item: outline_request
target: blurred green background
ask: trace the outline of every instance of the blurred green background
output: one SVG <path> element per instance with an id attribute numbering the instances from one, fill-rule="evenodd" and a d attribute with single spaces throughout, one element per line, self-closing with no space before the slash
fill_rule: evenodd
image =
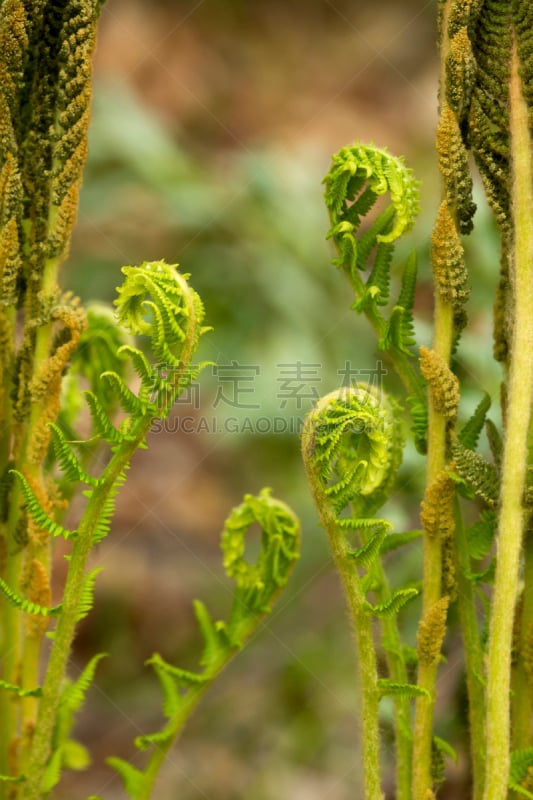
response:
<path id="1" fill-rule="evenodd" d="M 243 495 L 267 485 L 296 509 L 303 526 L 303 555 L 291 583 L 262 629 L 221 677 L 191 721 L 165 769 L 157 791 L 157 800 L 358 800 L 361 796 L 354 653 L 338 582 L 305 485 L 297 431 L 314 398 L 340 385 L 346 362 L 355 370 L 374 368 L 379 357 L 371 329 L 349 309 L 353 299 L 342 275 L 332 267 L 321 181 L 334 151 L 360 138 L 404 155 L 422 182 L 422 213 L 413 234 L 398 246 L 398 265 L 413 247 L 419 251 L 421 276 L 416 303 L 420 344 L 430 342 L 432 305 L 428 242 L 440 192 L 433 153 L 437 73 L 435 1 L 293 0 L 107 0 L 102 16 L 96 59 L 90 152 L 76 232 L 62 282 L 86 299 L 113 300 L 122 265 L 158 259 L 179 263 L 203 298 L 213 332 L 206 336 L 199 355 L 220 365 L 205 370 L 190 403 L 179 404 L 166 430 L 152 432 L 149 451 L 137 454 L 129 481 L 120 494 L 114 529 L 93 559 L 105 569 L 98 581 L 96 610 L 79 631 L 72 667 L 74 675 L 95 651 L 107 651 L 77 731 L 95 756 L 88 773 L 67 776 L 57 797 L 74 800 L 95 792 L 110 800 L 124 797 L 118 777 L 104 765 L 108 754 L 143 760 L 132 739 L 160 725 L 158 684 L 143 662 L 156 650 L 178 665 L 194 667 L 200 646 L 190 601 L 201 597 L 216 617 L 226 613 L 230 596 L 217 545 L 224 518 Z M 471 391 L 462 397 L 465 415 L 476 404 L 483 389 L 497 393 L 498 374 L 491 363 L 489 313 L 498 270 L 494 229 L 482 203 L 468 254 L 473 283 L 480 287 L 469 303 L 471 327 L 459 355 L 459 370 L 470 377 Z M 462 798 L 467 780 L 463 742 L 466 723 L 460 658 L 452 635 L 440 681 L 439 734 L 450 739 L 460 752 L 459 764 L 450 766 L 447 797 Z M 395 493 L 386 510 L 398 530 L 418 527 L 418 509 L 424 482 L 424 462 L 408 447 Z M 418 543 L 390 564 L 393 584 L 420 579 L 421 552 Z M 402 615 L 407 643 L 415 644 L 417 604 Z M 383 748 L 389 798 L 393 797 L 391 748 Z M 386 391 L 401 391 L 391 372 L 384 377 Z M 390 707 L 383 705 L 383 731 L 389 728 Z M 179 428 L 184 415 L 199 432 Z"/>

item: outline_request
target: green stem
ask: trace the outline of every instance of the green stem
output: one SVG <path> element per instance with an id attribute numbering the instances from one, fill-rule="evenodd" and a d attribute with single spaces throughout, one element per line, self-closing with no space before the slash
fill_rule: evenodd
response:
<path id="1" fill-rule="evenodd" d="M 511 205 L 514 236 L 514 252 L 510 262 L 514 305 L 512 341 L 508 384 L 506 424 L 502 466 L 496 573 L 490 627 L 487 673 L 487 775 L 484 800 L 503 800 L 507 797 L 510 757 L 510 680 L 513 628 L 519 578 L 520 557 L 524 525 L 523 499 L 528 455 L 526 431 L 529 423 L 533 398 L 533 313 L 533 230 L 531 226 L 531 210 L 533 206 L 533 170 L 528 106 L 523 94 L 516 40 L 513 35 L 509 99 L 512 201 Z"/>
<path id="2" fill-rule="evenodd" d="M 313 432 L 306 431 L 303 440 L 303 454 L 310 487 L 323 526 L 328 536 L 335 564 L 340 576 L 351 619 L 358 654 L 357 663 L 362 696 L 362 730 L 365 800 L 383 800 L 384 796 L 381 790 L 379 755 L 379 726 L 378 711 L 379 697 L 377 664 L 370 616 L 365 608 L 365 599 L 358 573 L 349 554 L 349 549 L 344 533 L 339 527 L 329 501 L 312 466 Z"/>
<path id="3" fill-rule="evenodd" d="M 409 396 L 415 397 L 425 404 L 425 386 L 413 364 L 413 357 L 404 352 L 393 344 L 384 353 L 390 360 L 396 372 L 400 378 Z M 370 305 L 364 308 L 365 315 L 375 331 L 378 341 L 383 337 L 386 327 L 386 322 L 374 306 Z M 361 297 L 365 290 L 365 285 L 359 274 L 345 269 L 345 273 L 351 285 L 356 297 Z"/>

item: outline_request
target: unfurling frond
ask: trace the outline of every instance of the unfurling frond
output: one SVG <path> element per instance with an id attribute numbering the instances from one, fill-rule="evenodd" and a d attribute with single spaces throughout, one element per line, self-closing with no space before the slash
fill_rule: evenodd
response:
<path id="1" fill-rule="evenodd" d="M 337 516 L 351 503 L 357 515 L 363 517 L 370 514 L 382 505 L 392 486 L 402 455 L 402 438 L 392 405 L 384 393 L 362 383 L 349 388 L 336 390 L 322 398 L 306 418 L 302 446 L 307 469 L 315 475 Z M 345 524 L 340 520 L 340 528 Z"/>

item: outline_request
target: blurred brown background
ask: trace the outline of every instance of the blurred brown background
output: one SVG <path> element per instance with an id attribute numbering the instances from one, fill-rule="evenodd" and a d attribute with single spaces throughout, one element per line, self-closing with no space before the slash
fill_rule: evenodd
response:
<path id="1" fill-rule="evenodd" d="M 178 422 L 151 436 L 149 451 L 138 453 L 129 481 L 121 493 L 113 531 L 93 560 L 106 568 L 98 580 L 96 609 L 81 629 L 72 668 L 75 674 L 95 651 L 106 651 L 77 732 L 94 754 L 88 773 L 68 775 L 56 796 L 71 800 L 93 793 L 112 800 L 124 797 L 118 777 L 104 765 L 107 754 L 143 761 L 132 739 L 161 725 L 159 687 L 144 661 L 156 649 L 175 664 L 195 668 L 200 643 L 192 613 L 191 598 L 201 597 L 218 618 L 227 612 L 230 595 L 217 544 L 224 517 L 243 495 L 267 485 L 295 508 L 303 523 L 303 554 L 291 584 L 268 621 L 222 676 L 190 722 L 162 774 L 157 800 L 348 800 L 362 797 L 358 750 L 357 691 L 350 634 L 336 577 L 305 486 L 296 430 L 315 393 L 335 389 L 345 361 L 360 369 L 373 368 L 377 359 L 372 332 L 349 311 L 352 298 L 341 274 L 332 267 L 321 183 L 333 152 L 359 138 L 405 155 L 422 182 L 422 216 L 409 242 L 399 245 L 400 260 L 414 246 L 420 253 L 419 336 L 427 343 L 431 318 L 428 236 L 438 200 L 438 183 L 432 150 L 436 108 L 436 1 L 258 0 L 108 0 L 103 9 L 96 61 L 90 155 L 76 233 L 63 281 L 85 299 L 112 300 L 122 265 L 161 258 L 180 263 L 205 301 L 208 323 L 215 327 L 204 343 L 199 358 L 254 368 L 253 394 L 239 396 L 239 407 L 216 400 L 221 382 L 209 367 L 200 381 L 199 406 L 177 406 L 176 413 L 222 426 L 222 433 L 180 431 Z M 417 527 L 424 464 L 408 448 L 395 495 L 387 511 L 399 530 Z M 462 669 L 451 642 L 447 667 L 443 669 L 439 731 L 461 751 L 465 716 L 459 685 Z M 281 364 L 314 366 L 306 398 L 282 398 Z M 464 365 L 481 385 L 485 380 L 490 356 L 465 341 Z M 394 582 L 416 579 L 421 559 L 416 545 L 394 562 Z M 472 301 L 478 332 L 490 339 L 482 309 L 490 304 L 491 276 L 484 296 Z M 486 264 L 493 234 L 484 214 L 486 236 L 473 248 L 474 266 Z M 461 797 L 465 768 L 463 755 L 450 772 L 449 797 Z M 286 433 L 255 432 L 259 418 L 285 420 Z M 415 644 L 416 606 L 402 616 L 408 643 Z M 389 730 L 391 709 L 383 704 L 383 728 Z M 384 748 L 385 769 L 391 774 L 391 749 Z M 390 374 L 386 388 L 394 391 L 396 383 Z M 236 432 L 225 429 L 234 417 Z"/>

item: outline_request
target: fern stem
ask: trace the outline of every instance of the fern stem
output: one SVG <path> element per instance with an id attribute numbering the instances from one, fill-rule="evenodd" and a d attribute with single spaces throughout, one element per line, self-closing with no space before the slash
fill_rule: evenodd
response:
<path id="1" fill-rule="evenodd" d="M 504 800 L 507 796 L 510 759 L 510 677 L 514 611 L 516 607 L 520 556 L 524 525 L 523 497 L 528 455 L 526 430 L 530 419 L 533 396 L 533 313 L 533 231 L 531 227 L 531 210 L 533 206 L 533 170 L 528 106 L 523 94 L 516 38 L 513 34 L 509 95 L 511 155 L 512 218 L 514 235 L 514 252 L 511 260 L 514 316 L 507 399 L 507 413 L 502 466 L 496 573 L 490 627 L 487 674 L 487 776 L 484 800 Z"/>
<path id="2" fill-rule="evenodd" d="M 344 533 L 338 526 L 335 515 L 317 477 L 312 465 L 313 438 L 308 429 L 303 438 L 303 454 L 310 488 L 323 526 L 328 536 L 335 564 L 340 576 L 352 624 L 358 656 L 357 661 L 362 697 L 362 736 L 365 800 L 383 800 L 384 796 L 381 790 L 379 756 L 379 731 L 378 708 L 379 699 L 377 663 L 372 632 L 371 619 L 364 606 L 364 595 L 358 573 L 349 555 L 349 550 Z"/>
<path id="3" fill-rule="evenodd" d="M 398 348 L 395 344 L 391 343 L 390 347 L 383 351 L 385 357 L 389 359 L 402 382 L 409 396 L 415 397 L 425 404 L 425 388 L 416 369 L 413 364 L 413 358 Z M 378 341 L 382 339 L 386 329 L 386 321 L 372 304 L 365 307 L 364 312 L 376 334 Z M 365 285 L 358 272 L 345 268 L 344 271 L 357 298 L 363 296 L 365 289 Z"/>

